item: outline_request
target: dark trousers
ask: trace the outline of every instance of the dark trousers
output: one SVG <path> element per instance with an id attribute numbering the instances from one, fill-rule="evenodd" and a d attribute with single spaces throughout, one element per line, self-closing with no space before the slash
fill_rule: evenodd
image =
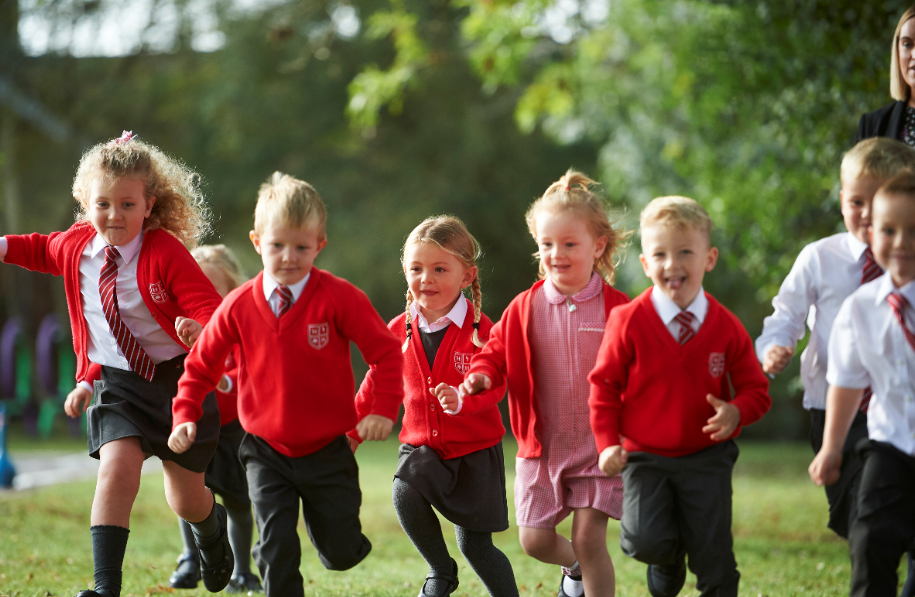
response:
<path id="1" fill-rule="evenodd" d="M 859 452 L 864 464 L 858 493 L 857 516 L 850 530 L 849 541 L 852 565 L 851 597 L 896 595 L 898 582 L 897 571 L 902 554 L 910 549 L 915 535 L 915 459 L 887 443 L 870 441 L 862 444 Z"/>
<path id="2" fill-rule="evenodd" d="M 316 452 L 295 459 L 279 453 L 261 438 L 248 433 L 242 441 L 239 456 L 245 467 L 260 538 L 251 553 L 263 577 L 266 595 L 274 597 L 300 597 L 304 595 L 303 579 L 299 571 L 301 559 L 301 546 L 297 531 L 300 501 L 307 531 L 323 565 L 330 570 L 347 570 L 362 561 L 372 548 L 369 540 L 362 534 L 359 514 L 361 495 L 358 478 L 358 467 L 345 436 L 340 436 Z"/>
<path id="3" fill-rule="evenodd" d="M 621 549 L 627 555 L 650 565 L 673 565 L 686 554 L 689 568 L 697 577 L 697 586 L 703 597 L 737 597 L 739 576 L 733 550 L 733 541 L 731 533 L 732 505 L 731 473 L 740 450 L 731 440 L 682 457 L 666 457 L 644 452 L 630 452 L 628 462 L 623 470 L 624 497 L 620 539 Z"/>
<path id="4" fill-rule="evenodd" d="M 857 495 L 863 464 L 856 450 L 857 443 L 868 437 L 866 414 L 859 412 L 854 419 L 843 446 L 839 481 L 825 488 L 829 509 L 828 527 L 841 537 L 847 539 L 850 527 L 857 514 Z M 815 454 L 819 452 L 822 446 L 825 422 L 825 409 L 810 409 L 811 425 L 810 442 Z"/>

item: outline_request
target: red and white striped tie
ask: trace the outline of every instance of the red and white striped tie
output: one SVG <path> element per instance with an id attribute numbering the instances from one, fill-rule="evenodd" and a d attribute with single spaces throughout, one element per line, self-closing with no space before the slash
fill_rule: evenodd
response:
<path id="1" fill-rule="evenodd" d="M 280 318 L 290 309 L 293 303 L 293 296 L 291 291 L 287 286 L 279 285 L 276 290 L 278 296 L 280 300 L 279 309 L 278 307 L 277 317 Z"/>
<path id="2" fill-rule="evenodd" d="M 690 311 L 682 311 L 675 316 L 676 321 L 680 324 L 680 329 L 678 337 L 678 341 L 682 346 L 691 339 L 695 334 L 692 324 L 695 317 Z"/>
<path id="3" fill-rule="evenodd" d="M 111 332 L 115 338 L 118 346 L 133 371 L 151 383 L 155 374 L 155 365 L 120 318 L 116 287 L 116 282 L 118 267 L 115 259 L 121 255 L 115 247 L 107 246 L 105 250 L 106 262 L 101 270 L 99 282 L 99 292 L 104 313 Z"/>
<path id="4" fill-rule="evenodd" d="M 908 300 L 900 293 L 894 292 L 888 295 L 886 299 L 893 309 L 895 317 L 902 327 L 906 338 L 910 346 L 915 350 L 915 335 L 906 324 L 904 312 L 906 308 L 909 304 Z"/>
<path id="5" fill-rule="evenodd" d="M 884 270 L 875 261 L 871 247 L 867 247 L 864 252 L 865 260 L 862 272 L 862 276 L 861 285 L 874 280 L 884 274 Z"/>

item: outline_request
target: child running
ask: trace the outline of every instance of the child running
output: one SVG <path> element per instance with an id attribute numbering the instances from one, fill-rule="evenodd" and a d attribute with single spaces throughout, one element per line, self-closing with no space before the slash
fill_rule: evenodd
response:
<path id="1" fill-rule="evenodd" d="M 515 508 L 521 546 L 530 557 L 562 567 L 558 597 L 609 596 L 615 595 L 615 573 L 606 545 L 608 518 L 620 519 L 622 502 L 622 484 L 619 477 L 607 478 L 597 467 L 597 452 L 589 420 L 587 376 L 595 362 L 610 310 L 629 301 L 626 295 L 612 287 L 618 250 L 629 234 L 614 229 L 603 201 L 589 190 L 594 181 L 571 169 L 530 206 L 525 218 L 530 232 L 537 242 L 541 281 L 512 300 L 482 351 L 474 357 L 461 390 L 466 393 L 464 407 L 494 404 L 502 397 L 502 385 L 507 382 L 512 429 L 518 443 L 515 488 Z M 557 524 L 574 512 L 571 541 L 555 532 Z"/>
<path id="2" fill-rule="evenodd" d="M 458 566 L 449 554 L 434 507 L 454 524 L 458 546 L 492 597 L 518 596 L 512 567 L 506 556 L 492 544 L 492 533 L 508 529 L 508 519 L 502 439 L 505 432 L 496 403 L 461 399 L 454 386 L 460 385 L 473 355 L 479 352 L 493 325 L 481 311 L 482 296 L 476 263 L 480 248 L 461 220 L 448 215 L 426 218 L 409 236 L 404 246 L 403 267 L 408 285 L 406 311 L 387 325 L 403 344 L 405 397 L 399 461 L 393 484 L 393 502 L 402 527 L 430 568 L 419 597 L 440 597 L 452 594 L 458 587 Z M 360 412 L 372 403 L 375 367 L 369 370 L 356 401 Z M 473 303 L 464 298 L 462 289 L 471 287 Z"/>
<path id="3" fill-rule="evenodd" d="M 402 400 L 402 358 L 399 341 L 390 333 L 364 293 L 344 280 L 312 266 L 326 243 L 326 209 L 317 191 L 307 183 L 276 171 L 260 189 L 250 239 L 263 260 L 264 271 L 227 295 L 193 349 L 172 406 L 175 426 L 168 442 L 176 452 L 193 451 L 200 440 L 201 402 L 222 380 L 225 361 L 235 346 L 238 352 L 237 406 L 240 424 L 246 432 L 238 452 L 246 472 L 260 537 L 253 551 L 268 597 L 304 597 L 304 584 L 300 573 L 301 545 L 297 530 L 300 501 L 308 534 L 325 568 L 341 571 L 354 567 L 367 556 L 372 546 L 362 532 L 359 514 L 361 503 L 358 468 L 345 433 L 354 429 L 362 440 L 384 440 L 390 432 Z M 349 342 L 354 342 L 367 363 L 376 367 L 371 404 L 365 405 L 369 414 L 357 422 Z"/>
<path id="4" fill-rule="evenodd" d="M 210 393 L 203 402 L 197 444 L 183 455 L 172 451 L 166 443 L 173 423 L 169 406 L 183 368 L 187 347 L 194 343 L 221 299 L 185 246 L 192 245 L 208 231 L 208 218 L 198 186 L 198 177 L 184 165 L 126 132 L 118 139 L 92 147 L 82 156 L 72 189 L 79 206 L 78 221 L 69 230 L 46 235 L 6 236 L 0 240 L 0 255 L 4 262 L 64 277 L 75 351 L 78 358 L 77 379 L 86 379 L 90 361 L 101 366 L 101 380 L 96 383 L 94 404 L 87 409 L 89 454 L 101 461 L 90 520 L 96 588 L 79 592 L 78 597 L 119 597 L 131 510 L 139 489 L 142 461 L 152 454 L 163 460 L 166 500 L 178 516 L 189 522 L 201 560 L 203 581 L 209 591 L 218 592 L 228 584 L 233 568 L 233 555 L 226 528 L 226 512 L 204 485 L 204 472 L 215 451 L 220 429 L 216 397 Z M 77 417 L 88 408 L 89 396 L 73 393 L 64 406 L 68 416 Z"/>

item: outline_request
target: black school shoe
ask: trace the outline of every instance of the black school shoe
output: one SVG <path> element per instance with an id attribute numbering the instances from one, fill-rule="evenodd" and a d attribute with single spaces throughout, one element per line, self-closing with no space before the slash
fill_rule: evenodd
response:
<path id="1" fill-rule="evenodd" d="M 227 529 L 227 514 L 225 508 L 219 503 L 214 504 L 221 531 L 220 538 L 205 546 L 197 544 L 200 555 L 200 564 L 201 574 L 204 585 L 209 592 L 214 593 L 221 591 L 228 585 L 234 568 L 234 555 L 229 541 Z"/>
<path id="2" fill-rule="evenodd" d="M 103 588 L 99 588 L 98 591 L 92 590 L 85 590 L 78 593 L 76 597 L 114 597 L 113 593 Z"/>
<path id="3" fill-rule="evenodd" d="M 561 575 L 559 589 L 556 597 L 570 597 L 564 590 L 563 586 L 565 575 Z M 570 577 L 574 580 L 581 581 L 581 577 L 576 578 Z M 586 597 L 586 593 L 582 593 L 581 597 Z"/>
<path id="4" fill-rule="evenodd" d="M 244 593 L 263 592 L 263 588 L 259 578 L 255 574 L 248 572 L 232 576 L 226 589 L 226 593 Z"/>
<path id="5" fill-rule="evenodd" d="M 445 592 L 433 594 L 426 592 L 426 583 L 424 582 L 422 589 L 418 597 L 445 597 L 452 594 L 458 587 L 459 583 L 457 575 L 458 573 L 458 566 L 452 557 L 453 573 L 452 575 L 431 571 L 426 577 L 427 581 L 431 579 L 448 582 L 448 587 Z"/>
<path id="6" fill-rule="evenodd" d="M 657 565 L 649 565 L 647 571 L 647 580 L 649 591 L 652 597 L 676 597 L 685 584 L 686 576 L 686 566 L 685 557 L 681 557 L 679 562 L 672 565 L 665 566 Z"/>
<path id="7" fill-rule="evenodd" d="M 175 571 L 171 575 L 168 582 L 169 587 L 177 589 L 192 589 L 196 588 L 201 578 L 200 572 L 199 557 L 197 553 L 192 554 L 182 553 L 177 560 L 178 564 Z"/>

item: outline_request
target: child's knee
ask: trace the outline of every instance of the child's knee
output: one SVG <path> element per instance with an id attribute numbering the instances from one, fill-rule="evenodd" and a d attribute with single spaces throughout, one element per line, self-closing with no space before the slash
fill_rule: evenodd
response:
<path id="1" fill-rule="evenodd" d="M 519 537 L 519 541 L 523 550 L 527 555 L 537 559 L 541 559 L 551 552 L 556 543 L 555 532 L 547 532 L 543 529 L 530 529 L 522 527 Z"/>
<path id="2" fill-rule="evenodd" d="M 344 571 L 352 568 L 361 562 L 368 554 L 371 550 L 371 542 L 362 534 L 358 540 L 354 541 L 344 541 L 340 540 L 332 542 L 322 547 L 319 551 L 319 557 L 322 563 L 328 570 L 339 571 Z"/>
<path id="3" fill-rule="evenodd" d="M 620 542 L 621 548 L 624 554 L 646 564 L 655 564 L 664 565 L 671 564 L 676 558 L 679 547 L 679 541 L 672 537 L 658 537 L 648 533 L 642 534 L 621 534 Z"/>

